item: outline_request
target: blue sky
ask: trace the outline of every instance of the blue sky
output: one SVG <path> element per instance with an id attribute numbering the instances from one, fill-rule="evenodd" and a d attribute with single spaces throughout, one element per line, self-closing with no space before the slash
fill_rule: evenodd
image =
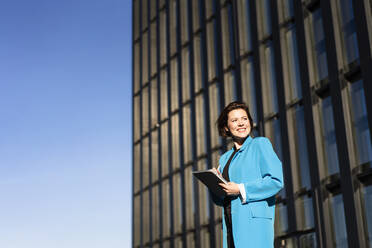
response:
<path id="1" fill-rule="evenodd" d="M 2 0 L 0 6 L 0 248 L 84 248 L 108 248 L 129 247 L 131 243 L 131 39 L 131 0 L 126 0 Z"/>

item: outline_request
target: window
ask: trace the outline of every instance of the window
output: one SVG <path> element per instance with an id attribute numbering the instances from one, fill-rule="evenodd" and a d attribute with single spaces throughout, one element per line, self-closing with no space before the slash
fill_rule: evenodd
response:
<path id="1" fill-rule="evenodd" d="M 229 67 L 230 65 L 234 63 L 234 50 L 232 32 L 231 7 L 229 3 L 228 5 L 221 10 L 221 24 L 222 40 L 222 44 L 223 68 L 225 69 Z"/>
<path id="2" fill-rule="evenodd" d="M 138 196 L 134 197 L 134 210 L 133 208 L 134 214 L 134 245 L 136 246 L 140 246 L 140 244 L 141 238 L 140 240 L 141 234 L 141 216 L 140 209 L 141 211 L 140 195 L 136 195 Z"/>
<path id="3" fill-rule="evenodd" d="M 169 194 L 170 190 L 169 185 L 169 180 L 164 180 L 162 183 L 162 211 L 163 223 L 162 221 L 163 227 L 163 237 L 168 237 L 170 234 L 170 210 L 170 201 Z"/>
<path id="4" fill-rule="evenodd" d="M 310 40 L 311 46 L 310 51 L 311 49 L 311 54 L 310 58 L 312 58 L 312 63 L 313 67 L 311 71 L 315 74 L 315 79 L 314 77 L 315 82 L 322 80 L 328 76 L 327 56 L 326 54 L 325 39 L 323 27 L 323 23 L 320 8 L 319 8 L 312 12 L 307 21 L 309 28 L 307 33 L 308 35 L 308 40 Z"/>
<path id="5" fill-rule="evenodd" d="M 145 32 L 142 37 L 142 85 L 143 85 L 148 82 L 149 78 L 149 67 L 148 69 L 149 61 L 149 56 L 148 50 L 149 52 L 148 45 L 148 32 Z"/>
<path id="6" fill-rule="evenodd" d="M 276 113 L 278 112 L 277 93 L 276 78 L 274 58 L 274 53 L 271 41 L 264 48 L 263 60 L 264 62 L 262 80 L 263 80 L 262 84 L 263 96 L 266 96 L 263 98 L 264 106 L 264 114 Z"/>
<path id="7" fill-rule="evenodd" d="M 149 184 L 149 138 L 147 137 L 143 139 L 142 144 L 142 188 L 144 188 L 148 186 Z"/>
<path id="8" fill-rule="evenodd" d="M 335 128 L 334 124 L 333 115 L 332 105 L 330 95 L 321 101 L 321 115 L 322 123 L 321 121 L 322 135 L 322 142 L 324 162 L 326 174 L 331 175 L 339 172 L 339 167 L 337 147 L 336 140 Z"/>
<path id="9" fill-rule="evenodd" d="M 216 47 L 216 43 L 214 39 L 215 37 L 214 30 L 215 32 L 215 20 L 214 18 L 211 22 L 207 23 L 206 29 L 207 28 L 206 34 L 207 32 L 207 47 L 208 67 L 208 81 L 212 81 L 216 76 L 216 51 L 217 51 Z"/>
<path id="10" fill-rule="evenodd" d="M 174 219 L 173 217 L 174 223 L 174 230 L 176 234 L 182 232 L 182 213 L 184 204 L 181 201 L 181 178 L 180 173 L 178 173 L 173 176 L 173 207 Z"/>
<path id="11" fill-rule="evenodd" d="M 352 0 L 338 0 L 339 6 L 339 20 L 341 31 L 343 35 L 342 39 L 343 49 L 346 65 L 354 61 L 359 58 L 358 46 L 357 41 L 356 30 L 354 16 Z"/>
<path id="12" fill-rule="evenodd" d="M 167 48 L 166 43 L 167 45 L 166 37 L 167 33 L 166 24 L 166 14 L 164 8 L 160 13 L 160 18 L 159 16 L 160 21 L 159 30 L 160 35 L 159 40 L 160 43 L 159 44 L 160 49 L 159 53 L 160 59 L 160 66 L 162 66 L 167 63 Z"/>
<path id="13" fill-rule="evenodd" d="M 172 142 L 172 167 L 174 170 L 180 168 L 180 142 L 179 123 L 179 117 L 178 113 L 171 117 L 171 122 L 172 128 L 171 132 Z"/>
<path id="14" fill-rule="evenodd" d="M 134 114 L 134 123 L 138 123 L 139 124 L 141 122 L 140 117 L 140 95 L 138 95 L 134 97 L 134 101 L 133 106 L 134 110 L 133 116 Z M 134 128 L 134 141 L 135 141 L 139 140 L 141 135 L 140 132 L 141 131 L 139 126 L 136 127 L 138 128 Z"/>
<path id="15" fill-rule="evenodd" d="M 133 12 L 134 20 L 134 29 L 133 27 L 134 35 L 134 36 L 135 41 L 138 37 L 139 38 L 140 29 L 139 24 L 140 26 L 140 12 L 139 14 L 140 9 L 139 8 L 140 4 L 140 0 L 135 0 L 134 2 L 133 0 L 134 10 L 134 14 Z"/>
<path id="16" fill-rule="evenodd" d="M 287 205 L 283 202 L 278 204 L 275 207 L 275 221 L 274 226 L 275 224 L 274 232 L 275 230 L 275 236 L 280 236 L 284 234 L 288 231 L 288 220 Z"/>
<path id="17" fill-rule="evenodd" d="M 265 122 L 265 136 L 269 138 L 277 155 L 282 162 L 282 155 L 281 138 L 280 123 L 279 119 L 275 118 L 272 119 Z"/>
<path id="18" fill-rule="evenodd" d="M 195 92 L 198 92 L 202 87 L 202 70 L 201 51 L 201 44 L 200 35 L 194 37 L 194 67 L 195 79 L 194 84 L 195 88 Z"/>
<path id="19" fill-rule="evenodd" d="M 298 105 L 288 111 L 288 128 L 290 140 L 290 152 L 292 164 L 293 186 L 295 191 L 298 191 L 304 188 L 308 190 L 311 189 L 310 175 L 309 168 L 309 163 L 307 147 L 307 140 L 305 132 L 304 113 L 303 106 Z"/>
<path id="20" fill-rule="evenodd" d="M 171 95 L 171 112 L 172 112 L 178 109 L 179 105 L 178 100 L 178 89 L 180 82 L 179 84 L 178 75 L 178 69 L 177 58 L 173 58 L 170 64 L 171 64 L 171 69 L 170 73 L 171 73 L 170 77 Z"/>
<path id="21" fill-rule="evenodd" d="M 149 88 L 147 85 L 142 91 L 142 117 L 141 115 L 142 121 L 142 135 L 145 135 L 148 131 L 149 133 Z"/>
<path id="22" fill-rule="evenodd" d="M 190 1 L 179 1 L 180 7 L 180 12 L 181 18 L 180 16 L 181 26 L 181 40 L 182 44 L 183 44 L 188 41 L 189 37 L 188 36 L 188 2 Z"/>
<path id="23" fill-rule="evenodd" d="M 161 125 L 161 153 L 162 173 L 162 177 L 166 176 L 168 173 L 168 166 L 169 162 L 168 149 L 169 142 L 168 141 L 168 122 L 166 122 Z"/>
<path id="24" fill-rule="evenodd" d="M 151 173 L 151 177 L 152 183 L 153 183 L 159 179 L 159 174 L 158 176 L 159 171 L 158 166 L 159 168 L 159 145 L 158 134 L 158 130 L 154 130 L 156 131 L 151 132 L 151 148 L 150 146 L 151 152 L 151 169 L 152 167 Z"/>
<path id="25" fill-rule="evenodd" d="M 196 107 L 195 111 L 196 111 L 195 115 L 196 121 L 196 127 L 197 155 L 198 156 L 205 154 L 206 150 L 205 143 L 205 121 L 204 102 L 203 95 L 198 95 L 195 99 L 195 103 Z"/>
<path id="26" fill-rule="evenodd" d="M 239 42 L 240 54 L 238 55 L 242 55 L 247 52 L 251 50 L 252 50 L 251 32 L 250 27 L 249 13 L 250 10 L 249 1 L 245 0 L 237 0 L 237 12 L 239 31 Z"/>
<path id="27" fill-rule="evenodd" d="M 153 128 L 158 122 L 158 108 L 159 110 L 158 101 L 158 86 L 157 79 L 153 79 L 150 85 L 151 103 L 150 110 L 151 108 L 151 126 L 149 127 Z"/>
<path id="28" fill-rule="evenodd" d="M 293 0 L 280 0 L 278 6 L 279 15 L 281 22 L 283 22 L 290 19 L 294 17 L 294 9 Z"/>
<path id="29" fill-rule="evenodd" d="M 295 26 L 292 24 L 284 34 L 285 38 L 286 50 L 282 52 L 283 58 L 287 60 L 283 63 L 283 67 L 286 68 L 285 78 L 286 92 L 286 99 L 288 103 L 293 100 L 302 98 L 301 81 L 300 77 L 299 62 L 297 46 Z"/>
<path id="30" fill-rule="evenodd" d="M 147 28 L 148 20 L 148 1 L 146 0 L 141 0 L 140 7 L 142 11 L 142 30 L 145 30 Z"/>
<path id="31" fill-rule="evenodd" d="M 142 226 L 143 244 L 144 244 L 148 243 L 150 240 L 150 224 L 149 220 L 150 215 L 149 200 L 149 190 L 147 190 L 143 192 L 143 203 L 145 204 L 142 204 Z"/>
<path id="32" fill-rule="evenodd" d="M 190 104 L 187 105 L 182 108 L 183 114 L 183 138 L 184 152 L 183 150 L 184 156 L 184 160 L 185 164 L 186 164 L 192 161 L 191 136 L 192 132 L 191 127 L 191 121 L 192 121 L 191 117 Z"/>
<path id="33" fill-rule="evenodd" d="M 182 50 L 182 98 L 183 102 L 185 102 L 190 99 L 190 73 L 189 54 L 189 48 L 187 47 Z"/>
<path id="34" fill-rule="evenodd" d="M 194 227 L 194 217 L 196 208 L 195 207 L 195 199 L 193 183 L 195 179 L 194 178 L 192 174 L 192 166 L 189 166 L 185 168 L 185 174 L 184 172 L 185 178 L 185 198 L 186 202 L 185 206 L 188 206 L 185 208 L 186 212 L 186 217 L 187 229 L 190 229 Z"/>
<path id="35" fill-rule="evenodd" d="M 297 228 L 301 230 L 305 230 L 310 229 L 314 227 L 314 220 L 313 205 L 312 198 L 306 195 L 299 197 L 295 202 L 296 214 Z"/>
<path id="36" fill-rule="evenodd" d="M 160 106 L 161 120 L 163 120 L 167 118 L 168 116 L 168 86 L 167 73 L 166 69 L 165 69 L 161 71 L 160 76 Z"/>
<path id="37" fill-rule="evenodd" d="M 225 102 L 226 105 L 229 104 L 229 103 L 237 100 L 237 96 L 235 79 L 235 75 L 233 71 L 230 71 L 225 73 L 224 78 Z"/>
<path id="38" fill-rule="evenodd" d="M 199 192 L 199 206 L 198 208 L 200 212 L 200 225 L 208 224 L 210 215 L 209 210 L 209 195 L 208 188 L 203 185 L 199 184 L 198 188 Z M 204 159 L 202 159 L 197 162 L 198 170 L 205 170 L 207 169 L 206 160 Z M 206 246 L 202 246 L 200 247 L 204 247 Z"/>
<path id="39" fill-rule="evenodd" d="M 365 216 L 364 220 L 368 231 L 368 237 L 369 247 L 372 247 L 372 211 L 371 213 L 372 205 L 372 185 L 368 185 L 370 186 L 363 187 L 362 190 L 364 202 L 364 210 Z"/>
<path id="40" fill-rule="evenodd" d="M 331 207 L 331 215 L 333 227 L 333 247 L 338 248 L 344 248 L 348 247 L 347 237 L 347 233 L 345 219 L 344 206 L 342 196 L 343 195 L 339 194 L 335 196 L 334 196 L 330 199 Z"/>
<path id="41" fill-rule="evenodd" d="M 151 27 L 150 32 L 150 36 L 151 44 L 150 42 L 151 52 L 151 76 L 155 75 L 155 74 L 157 71 L 157 43 L 156 22 L 153 22 L 150 27 Z"/>
<path id="42" fill-rule="evenodd" d="M 271 9 L 270 0 L 256 0 L 256 5 L 259 9 L 257 12 L 259 13 L 258 17 L 259 17 L 258 23 L 259 21 L 259 27 L 260 39 L 262 39 L 272 33 L 271 26 Z"/>
<path id="43" fill-rule="evenodd" d="M 192 12 L 193 22 L 192 20 L 193 26 L 193 30 L 194 32 L 198 30 L 200 27 L 200 11 L 199 0 L 192 0 Z"/>
<path id="44" fill-rule="evenodd" d="M 214 148 L 220 145 L 220 140 L 216 123 L 218 117 L 220 112 L 220 107 L 219 109 L 220 104 L 219 97 L 219 89 L 218 85 L 215 83 L 209 86 L 209 101 L 210 108 L 209 113 L 211 125 L 210 124 L 211 143 L 211 147 Z M 218 161 L 219 160 L 215 161 L 212 161 L 217 163 Z"/>
<path id="45" fill-rule="evenodd" d="M 364 81 L 360 80 L 349 85 L 350 105 L 350 110 L 352 118 L 353 135 L 356 153 L 357 165 L 360 165 L 372 161 L 372 149 L 371 142 L 370 133 L 368 125 L 367 113 L 365 99 L 365 95 L 363 86 L 363 82 Z"/>
<path id="46" fill-rule="evenodd" d="M 254 75 L 254 70 L 253 59 L 254 58 L 250 57 L 247 59 L 242 61 L 241 66 L 241 74 L 242 82 L 241 80 L 242 87 L 242 91 L 243 101 L 245 101 L 249 106 L 249 110 L 252 117 L 254 123 L 257 123 L 257 112 L 256 93 L 256 89 Z"/>
<path id="47" fill-rule="evenodd" d="M 177 28 L 178 24 L 177 19 L 177 2 L 179 1 L 174 0 L 170 0 L 169 3 L 169 18 L 170 46 L 170 56 L 172 56 L 177 50 Z"/>
<path id="48" fill-rule="evenodd" d="M 134 193 L 135 193 L 139 192 L 140 188 L 141 172 L 141 165 L 140 161 L 141 161 L 140 155 L 141 157 L 140 148 L 140 143 L 139 143 L 134 146 L 134 159 L 133 157 L 134 164 L 133 168 L 134 172 L 133 184 L 134 190 L 133 188 Z"/>
<path id="49" fill-rule="evenodd" d="M 140 77 L 140 56 L 140 43 L 138 42 L 134 44 L 134 53 L 133 58 L 134 62 L 134 73 L 133 77 L 134 81 L 134 93 L 137 93 L 140 89 L 141 84 Z"/>

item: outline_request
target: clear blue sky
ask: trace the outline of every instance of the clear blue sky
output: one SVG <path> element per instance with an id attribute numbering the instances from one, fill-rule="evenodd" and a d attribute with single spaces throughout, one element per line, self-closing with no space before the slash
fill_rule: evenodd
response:
<path id="1" fill-rule="evenodd" d="M 0 248 L 118 248 L 129 247 L 131 243 L 131 35 L 131 0 L 2 0 L 0 4 Z"/>

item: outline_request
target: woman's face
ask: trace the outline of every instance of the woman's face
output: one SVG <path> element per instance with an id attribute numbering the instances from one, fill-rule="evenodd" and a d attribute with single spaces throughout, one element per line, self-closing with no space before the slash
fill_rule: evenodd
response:
<path id="1" fill-rule="evenodd" d="M 241 138 L 246 138 L 249 134 L 251 130 L 251 128 L 247 113 L 244 109 L 237 109 L 230 111 L 228 114 L 227 127 L 225 127 L 226 131 L 230 132 L 232 136 L 235 136 Z"/>

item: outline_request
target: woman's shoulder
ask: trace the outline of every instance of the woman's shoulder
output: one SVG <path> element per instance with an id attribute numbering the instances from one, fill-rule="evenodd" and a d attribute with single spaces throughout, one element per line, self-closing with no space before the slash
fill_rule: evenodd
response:
<path id="1" fill-rule="evenodd" d="M 264 146 L 271 145 L 271 144 L 270 140 L 266 137 L 260 136 L 261 137 L 257 137 L 253 138 L 252 143 L 253 144 L 260 146 Z"/>

